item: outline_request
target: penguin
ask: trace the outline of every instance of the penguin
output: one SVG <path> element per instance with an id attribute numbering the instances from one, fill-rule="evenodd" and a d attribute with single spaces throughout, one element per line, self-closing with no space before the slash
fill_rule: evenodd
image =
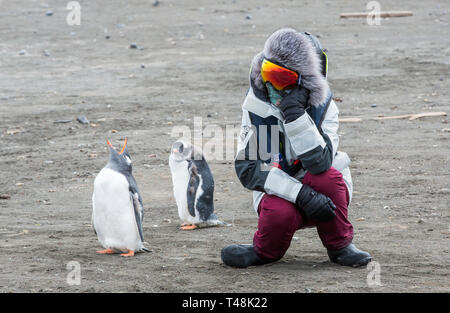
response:
<path id="1" fill-rule="evenodd" d="M 142 198 L 135 180 L 132 174 L 132 161 L 127 146 L 127 137 L 120 153 L 115 150 L 111 143 L 107 140 L 110 154 L 108 163 L 99 173 L 94 182 L 94 189 L 92 199 L 92 224 L 99 241 L 106 250 L 96 251 L 100 254 L 106 254 L 121 253 L 121 256 L 134 256 L 135 252 L 150 251 L 144 247 L 144 242 L 142 226 L 144 210 L 143 209 Z"/>
<path id="2" fill-rule="evenodd" d="M 206 227 L 220 225 L 225 225 L 214 213 L 214 201 L 213 197 L 214 189 L 214 182 L 212 173 L 204 157 L 202 152 L 199 148 L 181 140 L 178 140 L 172 146 L 172 150 L 169 159 L 169 164 L 172 176 L 173 188 L 174 195 L 177 204 L 179 217 L 182 222 L 181 227 L 182 230 L 192 230 L 201 227 Z"/>

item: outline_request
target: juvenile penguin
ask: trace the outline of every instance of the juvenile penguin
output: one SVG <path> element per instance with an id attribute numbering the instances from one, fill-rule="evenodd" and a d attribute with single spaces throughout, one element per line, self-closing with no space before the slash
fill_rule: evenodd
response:
<path id="1" fill-rule="evenodd" d="M 123 147 L 120 153 L 115 150 L 111 143 L 107 141 L 110 154 L 108 163 L 100 172 L 97 176 L 94 182 L 94 190 L 92 198 L 93 209 L 92 216 L 92 222 L 94 230 L 97 235 L 98 239 L 105 249 L 96 253 L 105 254 L 122 253 L 121 256 L 133 256 L 135 252 L 148 251 L 144 246 L 143 231 L 142 232 L 143 210 L 142 199 L 136 182 L 132 174 L 132 164 L 127 145 L 127 140 L 126 138 Z"/>
<path id="2" fill-rule="evenodd" d="M 181 227 L 182 230 L 191 230 L 200 227 L 205 227 L 219 225 L 224 225 L 213 212 L 214 210 L 214 201 L 213 197 L 214 189 L 214 183 L 213 176 L 201 150 L 197 147 L 181 140 L 176 142 L 172 146 L 172 150 L 169 159 L 169 165 L 171 170 L 173 185 L 173 189 L 178 209 L 179 216 L 182 222 Z"/>

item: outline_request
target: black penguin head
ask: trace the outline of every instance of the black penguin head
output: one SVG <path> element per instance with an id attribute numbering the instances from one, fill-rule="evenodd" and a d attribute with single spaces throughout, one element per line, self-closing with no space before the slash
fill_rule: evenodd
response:
<path id="1" fill-rule="evenodd" d="M 110 154 L 109 158 L 108 167 L 109 167 L 119 172 L 124 173 L 131 173 L 132 169 L 132 163 L 130 155 L 128 151 L 127 144 L 127 138 L 125 138 L 125 141 L 121 151 L 119 152 L 113 147 L 109 140 L 107 140 L 107 143 L 109 147 Z"/>

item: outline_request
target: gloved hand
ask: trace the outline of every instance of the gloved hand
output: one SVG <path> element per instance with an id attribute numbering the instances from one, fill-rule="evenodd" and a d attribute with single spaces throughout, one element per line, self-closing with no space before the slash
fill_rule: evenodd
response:
<path id="1" fill-rule="evenodd" d="M 303 185 L 296 199 L 296 206 L 300 209 L 305 213 L 306 217 L 312 220 L 319 221 L 329 221 L 335 217 L 335 213 L 334 211 L 336 208 L 334 204 L 329 197 L 316 191 L 307 185 Z"/>
<path id="2" fill-rule="evenodd" d="M 308 90 L 302 86 L 298 86 L 300 87 L 294 89 L 286 96 L 281 100 L 280 104 L 280 108 L 283 114 L 285 119 L 285 123 L 291 122 L 295 120 L 304 114 L 307 103 L 309 96 L 309 90 Z"/>

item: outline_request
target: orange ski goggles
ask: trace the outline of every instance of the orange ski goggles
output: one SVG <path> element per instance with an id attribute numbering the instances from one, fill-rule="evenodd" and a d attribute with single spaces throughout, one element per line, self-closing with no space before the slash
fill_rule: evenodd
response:
<path id="1" fill-rule="evenodd" d="M 301 76 L 297 72 L 284 67 L 264 58 L 261 67 L 261 76 L 264 83 L 269 82 L 278 90 L 283 90 L 292 88 L 296 86 L 300 83 Z"/>

